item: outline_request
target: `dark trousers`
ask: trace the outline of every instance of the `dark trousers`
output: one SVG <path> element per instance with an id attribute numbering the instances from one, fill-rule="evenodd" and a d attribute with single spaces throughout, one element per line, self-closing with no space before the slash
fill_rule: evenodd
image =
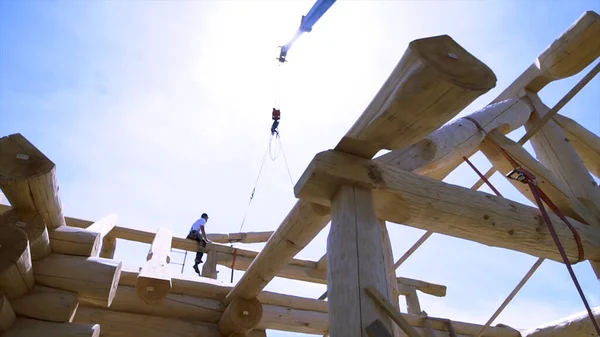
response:
<path id="1" fill-rule="evenodd" d="M 192 231 L 188 234 L 187 239 L 191 239 L 201 243 L 203 248 L 206 247 L 206 242 L 198 231 Z M 195 261 L 196 265 L 202 262 L 203 253 L 204 252 L 200 251 L 196 253 L 196 256 Z"/>

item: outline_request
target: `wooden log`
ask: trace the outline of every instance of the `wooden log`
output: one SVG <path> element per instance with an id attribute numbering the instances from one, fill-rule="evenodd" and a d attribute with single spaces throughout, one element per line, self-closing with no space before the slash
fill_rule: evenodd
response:
<path id="1" fill-rule="evenodd" d="M 11 328 L 15 321 L 16 317 L 15 313 L 8 299 L 4 295 L 0 294 L 0 333 L 7 331 Z"/>
<path id="2" fill-rule="evenodd" d="M 232 286 L 219 281 L 203 277 L 180 275 L 178 276 L 172 276 L 172 285 L 171 294 L 180 294 L 221 301 L 231 291 Z M 327 302 L 313 299 L 265 291 L 262 291 L 257 298 L 261 303 L 270 305 L 287 307 L 302 310 L 323 312 L 327 312 Z M 136 282 L 137 276 L 140 268 L 128 266 L 123 266 L 120 281 L 120 285 L 130 286 L 134 287 Z"/>
<path id="3" fill-rule="evenodd" d="M 211 252 L 213 253 L 209 253 L 207 258 L 202 268 L 201 276 L 206 277 L 212 278 L 213 279 L 217 279 L 217 274 L 218 272 L 216 266 L 217 266 L 218 258 L 218 252 Z"/>
<path id="4" fill-rule="evenodd" d="M 100 248 L 100 235 L 99 233 L 65 225 L 49 231 L 50 245 L 54 253 L 89 257 L 87 256 L 96 257 Z"/>
<path id="5" fill-rule="evenodd" d="M 255 259 L 252 264 L 226 298 L 225 303 L 230 302 L 234 297 L 252 298 L 257 296 L 260 292 L 275 276 L 278 270 L 287 264 L 300 251 L 326 226 L 330 219 L 328 208 L 299 200 L 292 209 Z"/>
<path id="6" fill-rule="evenodd" d="M 597 335 L 587 310 L 585 310 L 564 318 L 557 320 L 536 328 L 523 331 L 522 336 L 525 337 L 568 337 L 591 336 L 595 336 Z M 600 306 L 592 308 L 592 312 L 597 322 L 600 322 Z"/>
<path id="7" fill-rule="evenodd" d="M 411 288 L 409 292 L 405 297 L 407 306 L 407 310 L 409 314 L 417 315 L 421 315 L 422 311 L 420 305 L 417 293 L 415 288 Z"/>
<path id="8" fill-rule="evenodd" d="M 92 257 L 87 258 L 76 256 L 57 254 L 53 253 L 42 260 L 34 262 L 33 269 L 36 283 L 41 285 L 70 291 L 78 293 L 80 300 L 85 299 L 86 301 L 93 302 L 105 307 L 110 306 L 114 298 L 119 280 L 122 263 L 114 260 Z"/>
<path id="9" fill-rule="evenodd" d="M 23 230 L 26 234 L 29 241 L 30 251 L 32 260 L 38 260 L 50 254 L 51 250 L 49 240 L 48 232 L 46 226 L 42 217 L 39 213 L 13 209 L 11 209 L 0 215 L 0 226 L 15 226 Z"/>
<path id="10" fill-rule="evenodd" d="M 247 334 L 247 337 L 267 337 L 266 331 L 264 330 L 253 330 Z"/>
<path id="11" fill-rule="evenodd" d="M 209 240 L 216 243 L 232 243 L 236 242 L 243 243 L 260 243 L 268 241 L 268 240 L 273 233 L 273 231 L 264 231 L 262 232 L 255 232 L 233 233 L 213 233 L 207 234 Z"/>
<path id="12" fill-rule="evenodd" d="M 600 261 L 590 261 L 591 266 L 599 282 L 600 282 Z"/>
<path id="13" fill-rule="evenodd" d="M 2 293 L 9 299 L 20 297 L 30 291 L 34 286 L 34 275 L 32 269 L 32 263 L 29 244 L 27 236 L 25 232 L 16 226 L 2 226 L 0 229 L 0 293 Z"/>
<path id="14" fill-rule="evenodd" d="M 388 299 L 397 311 L 400 311 L 398 291 L 399 286 L 395 271 L 392 270 L 394 261 L 393 256 L 393 252 L 391 242 L 387 228 L 386 222 L 382 220 L 378 221 L 380 229 L 381 237 L 384 250 L 384 262 L 386 267 L 389 287 L 388 292 L 390 296 Z M 392 329 L 391 333 L 393 337 L 400 337 L 405 335 L 397 324 L 392 324 Z"/>
<path id="15" fill-rule="evenodd" d="M 251 299 L 235 298 L 228 306 L 223 313 L 219 321 L 219 328 L 222 334 L 226 336 L 233 334 L 238 334 L 245 335 L 257 326 L 261 319 L 263 310 L 262 305 L 257 299 Z"/>
<path id="16" fill-rule="evenodd" d="M 147 256 L 147 260 L 140 272 L 136 284 L 136 288 L 139 295 L 146 303 L 155 303 L 164 299 L 171 289 L 171 275 L 169 267 L 172 236 L 172 230 L 162 226 L 157 232 Z"/>
<path id="17" fill-rule="evenodd" d="M 347 185 L 342 185 L 331 201 L 332 213 L 331 227 L 327 242 L 328 262 L 327 274 L 330 334 L 334 336 L 366 336 L 365 328 L 374 320 L 379 319 L 389 331 L 392 331 L 392 322 L 384 310 L 371 300 L 363 289 L 367 287 L 373 287 L 382 293 L 388 298 L 394 298 L 388 279 L 381 230 L 374 209 L 371 190 Z"/>
<path id="18" fill-rule="evenodd" d="M 600 190 L 581 159 L 577 154 L 564 133 L 554 121 L 551 120 L 535 134 L 531 137 L 530 141 L 539 161 L 543 164 L 559 178 L 575 197 L 579 199 L 595 217 L 600 218 Z M 526 130 L 533 128 L 545 114 L 549 113 L 549 109 L 536 94 L 528 93 L 528 97 L 531 101 L 535 109 L 530 119 L 525 125 Z"/>
<path id="19" fill-rule="evenodd" d="M 600 16 L 592 11 L 586 11 L 557 39 L 540 54 L 532 65 L 499 95 L 492 102 L 497 102 L 517 96 L 525 89 L 532 92 L 537 93 L 551 82 L 572 76 L 580 72 L 600 56 L 600 41 L 597 37 L 600 33 Z"/>
<path id="20" fill-rule="evenodd" d="M 327 263 L 327 254 L 325 253 L 317 262 L 317 268 L 320 269 L 326 269 Z"/>
<path id="21" fill-rule="evenodd" d="M 93 323 L 89 324 L 69 323 L 64 323 L 48 322 L 26 318 L 17 318 L 13 327 L 2 335 L 2 337 L 30 337 L 34 336 L 55 337 L 100 337 L 100 325 Z"/>
<path id="22" fill-rule="evenodd" d="M 99 257 L 103 258 L 112 259 L 114 258 L 114 254 L 116 249 L 116 245 L 117 239 L 114 237 L 109 236 L 105 236 L 102 241 L 101 251 L 100 249 Z"/>
<path id="23" fill-rule="evenodd" d="M 192 296 L 186 295 L 169 293 L 162 301 L 155 303 L 149 304 L 139 297 L 135 287 L 119 285 L 116 290 L 116 294 L 112 303 L 107 309 L 113 311 L 147 315 L 159 317 L 171 318 L 197 322 L 218 323 L 222 313 L 226 309 L 220 301 Z M 82 298 L 80 306 L 93 307 L 102 309 L 106 307 Z"/>
<path id="24" fill-rule="evenodd" d="M 329 205 L 331 196 L 335 194 L 341 184 L 352 184 L 373 189 L 377 214 L 378 218 L 473 241 L 491 246 L 505 248 L 562 262 L 561 257 L 548 230 L 536 208 L 530 207 L 499 197 L 442 182 L 354 156 L 326 150 L 315 157 L 295 187 L 296 196 L 306 201 Z M 580 223 L 569 217 L 570 222 L 580 235 L 585 254 L 585 259 L 600 260 L 600 229 Z M 577 244 L 571 231 L 556 215 L 549 215 L 568 257 L 574 261 L 578 258 Z"/>
<path id="25" fill-rule="evenodd" d="M 74 315 L 79 305 L 78 293 L 37 285 L 26 295 L 12 300 L 12 305 L 14 310 L 18 316 L 47 321 L 67 323 L 72 321 Z"/>
<path id="26" fill-rule="evenodd" d="M 396 149 L 375 159 L 376 162 L 392 165 L 398 168 L 441 180 L 445 177 L 463 162 L 463 156 L 468 158 L 477 152 L 485 136 L 469 118 L 477 121 L 486 132 L 496 130 L 503 134 L 507 134 L 524 125 L 533 110 L 530 104 L 525 99 L 509 99 L 498 103 L 492 104 L 465 117 L 460 118 L 440 128 L 413 145 L 402 149 Z"/>
<path id="27" fill-rule="evenodd" d="M 494 130 L 488 133 L 480 148 L 483 153 L 493 165 L 500 172 L 506 177 L 514 168 L 498 147 L 498 146 L 511 156 L 520 166 L 535 175 L 538 185 L 541 189 L 564 214 L 585 223 L 598 226 L 600 219 L 596 218 L 571 192 L 552 172 L 534 158 L 522 147 L 517 143 Z M 528 185 L 513 179 L 507 178 L 508 181 L 528 199 L 534 204 L 536 204 L 535 198 L 532 193 Z M 544 207 L 548 208 L 548 204 Z"/>
<path id="28" fill-rule="evenodd" d="M 128 337 L 133 336 L 156 337 L 189 337 L 193 336 L 212 337 L 222 337 L 216 325 L 210 324 L 186 321 L 176 319 L 112 311 L 104 309 L 87 307 L 81 307 L 75 316 L 74 322 L 85 324 L 100 324 L 102 330 L 100 335 L 108 337 Z"/>
<path id="29" fill-rule="evenodd" d="M 567 137 L 568 140 L 583 161 L 587 169 L 592 172 L 595 176 L 600 178 L 600 137 L 599 137 L 575 121 L 567 117 L 557 114 L 553 119 L 556 124 L 560 127 Z"/>
<path id="30" fill-rule="evenodd" d="M 95 232 L 99 234 L 102 239 L 111 232 L 116 225 L 118 218 L 118 214 L 109 214 L 100 220 L 92 224 L 85 229 L 91 232 Z"/>
<path id="31" fill-rule="evenodd" d="M 294 309 L 278 306 L 263 304 L 263 312 L 261 321 L 257 325 L 256 329 L 263 329 L 312 334 L 317 334 L 324 335 L 328 330 L 328 313 Z"/>
<path id="32" fill-rule="evenodd" d="M 336 150 L 370 158 L 382 149 L 402 148 L 413 144 L 451 119 L 478 97 L 496 86 L 496 77 L 492 70 L 446 35 L 413 40 L 396 66 L 373 100 L 336 147 Z"/>
<path id="33" fill-rule="evenodd" d="M 14 134 L 0 138 L 0 187 L 10 203 L 14 208 L 29 211 L 36 211 L 42 215 L 46 224 L 49 229 L 57 228 L 65 225 L 61 202 L 58 190 L 55 164 L 20 134 Z"/>

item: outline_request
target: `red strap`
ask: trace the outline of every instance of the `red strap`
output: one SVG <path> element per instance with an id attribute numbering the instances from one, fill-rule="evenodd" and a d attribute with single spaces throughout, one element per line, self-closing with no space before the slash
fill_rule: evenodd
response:
<path id="1" fill-rule="evenodd" d="M 233 251 L 233 255 L 231 267 L 231 281 L 229 282 L 233 283 L 234 269 L 235 264 L 236 260 L 237 252 L 237 248 L 234 248 Z"/>

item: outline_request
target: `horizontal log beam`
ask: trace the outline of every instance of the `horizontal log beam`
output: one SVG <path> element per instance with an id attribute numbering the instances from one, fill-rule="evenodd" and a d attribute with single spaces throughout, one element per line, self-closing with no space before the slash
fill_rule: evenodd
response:
<path id="1" fill-rule="evenodd" d="M 83 229 L 65 225 L 63 226 L 49 230 L 50 245 L 53 253 L 72 255 L 89 257 L 90 256 L 97 256 L 100 248 L 101 239 L 99 233 L 90 231 Z"/>
<path id="2" fill-rule="evenodd" d="M 93 323 L 89 324 L 75 323 L 63 323 L 49 322 L 25 318 L 17 318 L 12 328 L 3 334 L 2 337 L 30 337 L 34 336 L 55 337 L 63 337 L 67 336 L 72 337 L 100 337 L 100 325 Z"/>
<path id="3" fill-rule="evenodd" d="M 12 305 L 18 316 L 42 320 L 46 321 L 67 323 L 72 321 L 74 315 L 79 305 L 78 294 L 70 291 L 46 287 L 37 284 L 29 293 L 24 296 L 12 300 Z"/>
<path id="4" fill-rule="evenodd" d="M 375 200 L 375 206 L 378 218 L 473 241 L 491 246 L 509 249 L 562 262 L 561 257 L 537 209 L 523 205 L 507 199 L 453 185 L 358 157 L 326 150 L 315 157 L 295 187 L 295 195 L 307 202 L 313 202 L 327 206 L 340 184 L 352 184 L 372 188 Z M 580 223 L 573 219 L 568 219 L 580 235 L 586 259 L 600 260 L 600 230 Z M 557 216 L 551 214 L 550 217 L 567 254 L 573 261 L 577 261 L 578 253 L 577 244 L 571 231 Z"/>
<path id="5" fill-rule="evenodd" d="M 260 243 L 268 241 L 268 240 L 273 233 L 273 231 L 264 231 L 262 232 L 254 232 L 232 233 L 213 233 L 207 234 L 208 239 L 216 243 L 233 243 L 237 242 L 242 243 Z"/>
<path id="6" fill-rule="evenodd" d="M 327 277 L 326 270 L 310 267 L 306 267 L 289 264 L 280 269 L 276 274 L 277 277 L 292 279 L 296 280 L 323 284 L 327 284 Z M 413 287 L 422 292 L 429 294 L 433 296 L 442 297 L 446 296 L 446 286 L 431 283 L 419 280 L 401 277 L 397 277 L 397 283 L 402 286 L 408 286 Z M 237 257 L 232 269 L 246 271 L 251 264 L 253 259 L 242 257 Z M 233 255 L 224 253 L 218 253 L 218 257 L 217 264 L 232 268 Z"/>

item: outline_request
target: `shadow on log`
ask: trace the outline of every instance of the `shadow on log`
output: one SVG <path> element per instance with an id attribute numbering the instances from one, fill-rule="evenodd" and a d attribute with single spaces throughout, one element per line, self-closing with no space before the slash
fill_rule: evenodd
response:
<path id="1" fill-rule="evenodd" d="M 30 253 L 30 249 L 26 233 L 15 226 L 4 226 L 0 228 L 0 293 L 3 293 L 9 299 L 15 298 L 24 295 L 34 287 L 34 274 L 32 268 L 32 262 Z"/>
<path id="2" fill-rule="evenodd" d="M 38 260 L 49 255 L 51 251 L 48 233 L 45 223 L 40 213 L 11 209 L 1 215 L 0 216 L 0 226 L 15 226 L 23 230 L 26 234 L 29 240 L 30 250 L 32 260 Z"/>

